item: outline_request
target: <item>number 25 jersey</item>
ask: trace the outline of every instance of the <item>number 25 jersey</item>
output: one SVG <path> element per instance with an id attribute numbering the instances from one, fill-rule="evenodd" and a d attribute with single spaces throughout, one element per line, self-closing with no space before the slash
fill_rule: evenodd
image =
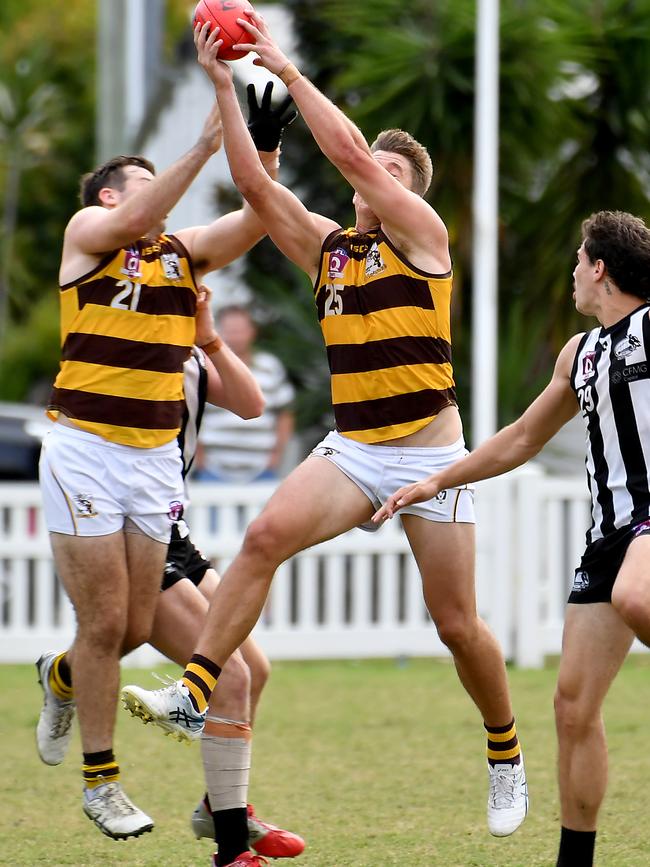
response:
<path id="1" fill-rule="evenodd" d="M 370 443 L 406 436 L 424 427 L 446 406 L 456 404 L 451 354 L 450 309 L 452 274 L 433 275 L 420 270 L 406 260 L 380 229 L 362 234 L 351 228 L 331 233 L 323 243 L 319 270 L 315 283 L 315 298 L 331 374 L 331 393 L 337 429 L 341 434 L 359 442 Z"/>

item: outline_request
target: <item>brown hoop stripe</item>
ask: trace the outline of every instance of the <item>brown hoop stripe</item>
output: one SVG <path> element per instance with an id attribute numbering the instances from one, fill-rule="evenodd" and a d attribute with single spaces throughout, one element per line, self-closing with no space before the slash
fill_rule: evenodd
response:
<path id="1" fill-rule="evenodd" d="M 506 742 L 491 740 L 488 736 L 487 747 L 488 751 L 498 753 L 514 749 L 518 744 L 518 739 L 517 734 Z"/>
<path id="2" fill-rule="evenodd" d="M 382 310 L 403 307 L 417 307 L 422 309 L 435 310 L 435 305 L 428 282 L 422 279 L 400 274 L 375 279 L 363 286 L 349 287 L 342 284 L 336 287 L 342 291 L 346 291 L 345 315 L 364 315 Z M 316 302 L 319 320 L 324 319 L 327 291 L 322 286 L 316 297 Z"/>
<path id="3" fill-rule="evenodd" d="M 54 388 L 48 407 L 61 412 L 73 419 L 125 427 L 152 430 L 174 430 L 179 429 L 184 409 L 184 400 L 166 401 L 155 401 L 142 398 L 127 398 L 59 388 Z"/>
<path id="4" fill-rule="evenodd" d="M 189 356 L 189 349 L 185 346 L 170 346 L 166 344 L 150 343 L 103 335 L 76 333 L 72 332 L 68 336 L 62 349 L 62 360 L 84 362 L 103 365 L 168 373 L 177 373 Z"/>
<path id="5" fill-rule="evenodd" d="M 183 680 L 191 682 L 202 693 L 207 704 L 213 691 L 210 688 L 200 676 L 191 670 L 186 670 L 183 675 Z"/>
<path id="6" fill-rule="evenodd" d="M 365 372 L 412 364 L 431 363 L 451 363 L 452 359 L 451 345 L 443 338 L 423 336 L 419 337 L 406 336 L 373 341 L 361 344 L 330 345 L 327 349 L 328 360 L 332 374 Z"/>
<path id="7" fill-rule="evenodd" d="M 162 285 L 158 286 L 141 286 L 137 308 L 137 312 L 147 315 L 176 315 L 194 317 L 195 313 L 196 297 L 194 291 L 187 286 L 175 285 Z M 88 303 L 98 306 L 110 306 L 118 291 L 119 285 L 113 277 L 106 275 L 78 286 L 78 304 L 80 311 Z"/>
<path id="8" fill-rule="evenodd" d="M 372 400 L 334 404 L 334 410 L 337 427 L 341 432 L 376 428 L 378 418 L 384 426 L 396 425 L 436 415 L 445 407 L 456 402 L 455 389 L 449 388 L 439 390 L 431 389 Z"/>

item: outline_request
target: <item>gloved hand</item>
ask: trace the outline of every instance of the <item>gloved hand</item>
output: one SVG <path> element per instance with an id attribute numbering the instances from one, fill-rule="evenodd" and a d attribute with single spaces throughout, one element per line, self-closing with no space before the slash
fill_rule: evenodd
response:
<path id="1" fill-rule="evenodd" d="M 247 96 L 249 109 L 248 128 L 258 151 L 271 152 L 278 148 L 283 129 L 297 117 L 297 110 L 288 110 L 293 101 L 290 95 L 275 107 L 271 107 L 271 101 L 273 82 L 269 81 L 266 85 L 261 103 L 258 103 L 254 84 L 250 83 L 247 87 Z"/>

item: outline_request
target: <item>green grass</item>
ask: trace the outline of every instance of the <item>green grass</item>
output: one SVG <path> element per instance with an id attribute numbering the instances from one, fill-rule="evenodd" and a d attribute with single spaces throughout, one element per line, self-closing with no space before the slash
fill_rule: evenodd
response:
<path id="1" fill-rule="evenodd" d="M 309 846 L 295 867 L 530 867 L 554 865 L 559 831 L 552 700 L 556 671 L 553 665 L 542 671 L 509 672 L 520 734 L 525 748 L 532 810 L 523 827 L 512 838 L 492 839 L 485 827 L 486 776 L 482 724 L 448 661 L 412 660 L 399 664 L 389 660 L 361 662 L 276 663 L 260 710 L 256 731 L 250 798 L 261 816 L 303 834 Z M 41 865 L 87 867 L 209 867 L 210 842 L 193 840 L 187 819 L 203 790 L 199 748 L 182 746 L 119 712 L 115 749 L 127 792 L 157 822 L 154 832 L 134 841 L 113 842 L 96 830 L 80 810 L 79 740 L 76 734 L 68 761 L 58 768 L 45 767 L 37 758 L 33 738 L 41 698 L 33 666 L 5 666 L 0 669 L 3 786 L 0 796 L 0 865 Z M 630 658 L 613 687 L 606 707 L 611 763 L 610 789 L 601 814 L 597 864 L 615 867 L 646 867 L 650 862 L 648 835 L 648 682 L 650 659 Z M 123 673 L 123 681 L 157 685 L 147 671 Z"/>

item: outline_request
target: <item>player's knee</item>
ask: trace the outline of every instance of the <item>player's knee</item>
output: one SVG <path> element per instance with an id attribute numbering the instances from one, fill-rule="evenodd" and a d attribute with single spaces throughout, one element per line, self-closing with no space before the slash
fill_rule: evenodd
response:
<path id="1" fill-rule="evenodd" d="M 623 620 L 634 632 L 640 631 L 647 633 L 650 622 L 650 609 L 648 595 L 639 588 L 627 588 L 622 592 L 617 592 L 616 584 L 612 593 L 612 604 Z"/>
<path id="2" fill-rule="evenodd" d="M 115 616 L 98 616 L 87 622 L 78 621 L 77 634 L 80 640 L 86 642 L 92 646 L 99 656 L 119 654 L 124 640 L 126 626 L 124 619 L 115 614 Z"/>
<path id="3" fill-rule="evenodd" d="M 242 554 L 249 558 L 260 561 L 266 565 L 278 566 L 285 558 L 285 550 L 290 537 L 290 531 L 272 517 L 263 514 L 250 524 L 246 532 L 242 548 Z"/>
<path id="4" fill-rule="evenodd" d="M 438 617 L 435 621 L 436 626 L 439 637 L 443 644 L 453 653 L 462 651 L 475 641 L 475 625 L 472 619 L 464 616 L 461 612 L 453 611 L 455 612 L 446 613 Z"/>
<path id="5" fill-rule="evenodd" d="M 582 699 L 580 693 L 575 690 L 566 688 L 559 683 L 554 696 L 554 708 L 557 732 L 559 738 L 574 741 L 579 740 L 595 726 L 599 724 L 600 715 L 599 709 L 591 707 L 587 702 Z"/>

